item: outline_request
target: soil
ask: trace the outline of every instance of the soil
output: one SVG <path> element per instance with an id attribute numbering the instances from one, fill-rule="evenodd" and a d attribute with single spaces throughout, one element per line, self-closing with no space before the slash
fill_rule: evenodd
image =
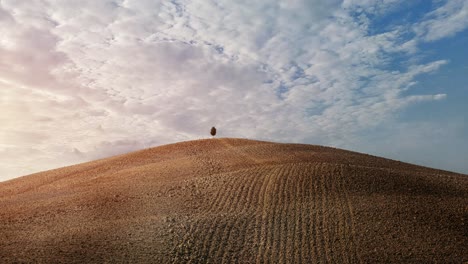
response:
<path id="1" fill-rule="evenodd" d="M 0 263 L 275 263 L 468 263 L 468 176 L 409 164 L 354 152 L 319 146 L 296 144 L 285 144 L 239 139 L 220 138 L 177 143 L 31 175 L 0 183 Z"/>

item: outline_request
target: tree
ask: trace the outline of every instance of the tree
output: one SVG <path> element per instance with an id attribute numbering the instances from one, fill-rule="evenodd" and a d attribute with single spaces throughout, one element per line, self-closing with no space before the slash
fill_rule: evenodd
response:
<path id="1" fill-rule="evenodd" d="M 212 127 L 210 133 L 213 137 L 216 135 L 216 128 L 214 127 Z"/>

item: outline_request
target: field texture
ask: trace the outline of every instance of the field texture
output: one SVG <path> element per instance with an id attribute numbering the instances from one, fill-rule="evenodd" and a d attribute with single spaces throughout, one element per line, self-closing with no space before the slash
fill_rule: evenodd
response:
<path id="1" fill-rule="evenodd" d="M 211 139 L 178 143 L 32 175 L 0 183 L 0 263 L 26 262 L 53 263 L 255 263 L 467 263 L 468 256 L 468 176 L 409 164 L 343 150 L 310 145 L 284 144 L 238 139 Z"/>

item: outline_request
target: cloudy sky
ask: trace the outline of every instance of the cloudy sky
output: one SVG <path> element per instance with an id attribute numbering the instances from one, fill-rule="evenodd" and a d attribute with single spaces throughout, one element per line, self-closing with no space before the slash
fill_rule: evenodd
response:
<path id="1" fill-rule="evenodd" d="M 238 137 L 285 142 L 295 142 L 333 146 L 448 170 L 468 173 L 468 19 L 468 0 L 255 0 L 19 0 L 0 0 L 0 181 L 31 173 L 168 143 L 208 137 L 211 126 L 216 126 L 220 137 Z"/>

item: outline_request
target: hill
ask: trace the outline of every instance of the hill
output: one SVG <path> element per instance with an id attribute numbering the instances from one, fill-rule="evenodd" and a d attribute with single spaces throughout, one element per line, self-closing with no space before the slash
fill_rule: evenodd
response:
<path id="1" fill-rule="evenodd" d="M 209 139 L 172 144 L 36 174 L 0 183 L 0 262 L 92 263 L 113 262 L 180 263 L 460 263 L 468 261 L 468 176 L 409 164 L 344 150 L 318 146 L 297 144 L 284 144 L 238 139 Z"/>

